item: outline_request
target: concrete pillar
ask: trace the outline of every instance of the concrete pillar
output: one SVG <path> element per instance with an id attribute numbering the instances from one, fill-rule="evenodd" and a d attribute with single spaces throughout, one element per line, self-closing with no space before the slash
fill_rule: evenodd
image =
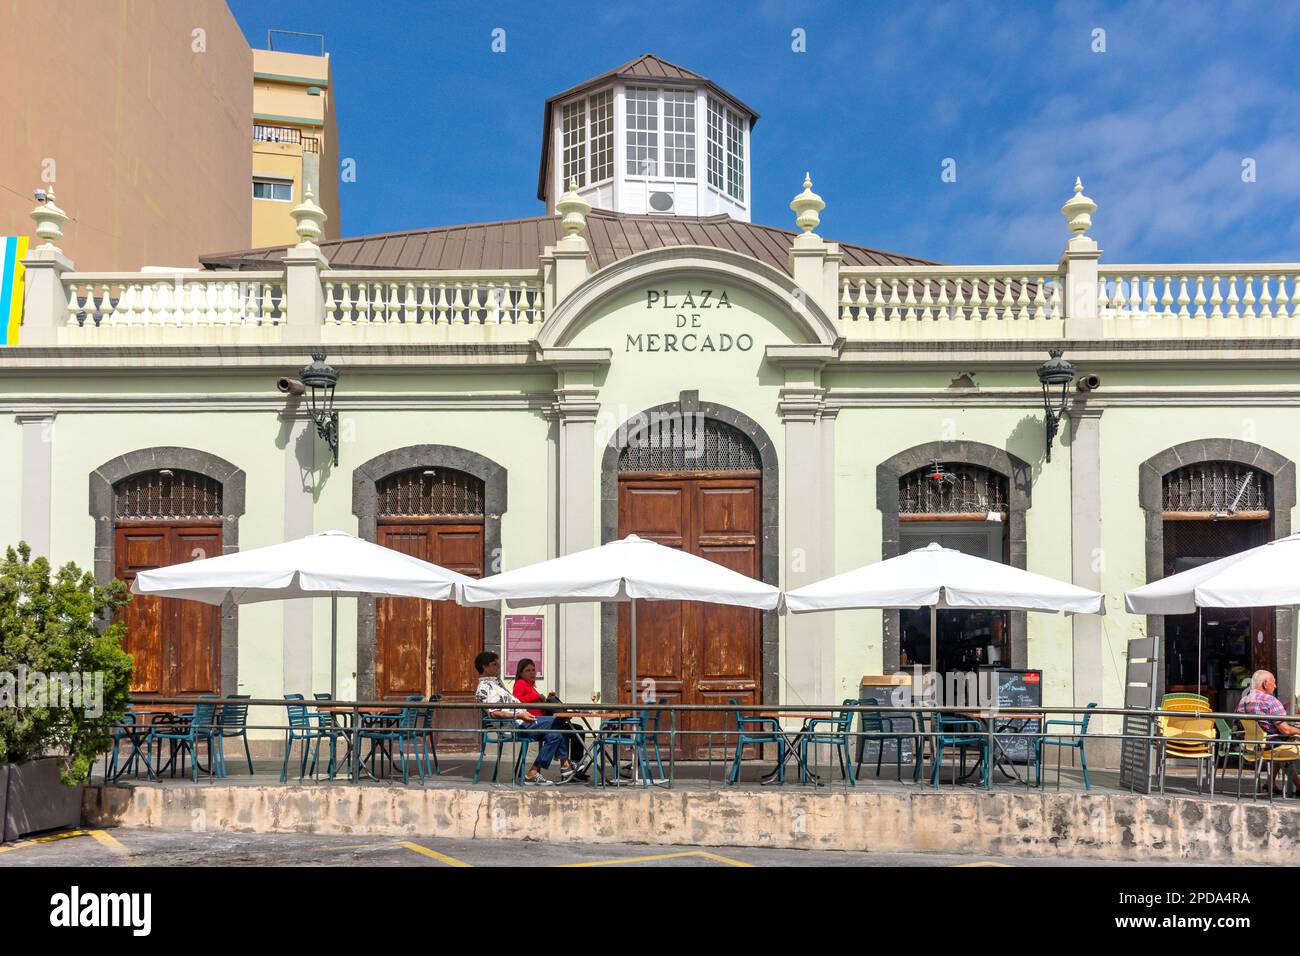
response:
<path id="1" fill-rule="evenodd" d="M 52 478 L 53 466 L 54 420 L 56 414 L 51 408 L 16 414 L 16 419 L 22 429 L 22 470 L 20 535 L 31 547 L 33 557 L 40 556 L 51 557 Z"/>
<path id="2" fill-rule="evenodd" d="M 315 464 L 315 429 L 301 400 L 292 400 L 293 405 L 280 414 L 281 432 L 284 437 L 284 470 L 283 541 L 301 538 L 314 532 L 314 508 L 312 480 Z M 283 637 L 282 654 L 283 692 L 310 695 L 318 689 L 328 689 L 328 660 L 325 661 L 326 684 L 319 684 L 314 673 L 314 600 L 291 600 L 282 602 Z M 340 668 L 340 693 L 346 695 L 347 673 Z"/>
<path id="3" fill-rule="evenodd" d="M 30 251 L 22 263 L 24 267 L 24 298 L 22 322 L 19 332 L 19 345 L 47 346 L 57 344 L 59 328 L 66 324 L 68 316 L 68 298 L 63 282 L 63 274 L 75 270 L 74 264 L 57 248 L 43 246 Z"/>
<path id="4" fill-rule="evenodd" d="M 1073 339 L 1098 339 L 1102 337 L 1103 326 L 1098 307 L 1098 264 L 1101 254 L 1098 244 L 1085 234 L 1092 224 L 1091 214 L 1096 211 L 1097 204 L 1083 193 L 1082 182 L 1076 178 L 1073 196 L 1063 205 L 1061 211 L 1072 234 L 1060 261 L 1060 272 L 1064 285 L 1064 312 L 1066 337 Z"/>
<path id="5" fill-rule="evenodd" d="M 299 245 L 289 249 L 283 260 L 286 271 L 285 300 L 287 304 L 287 317 L 284 339 L 286 343 L 314 344 L 321 341 L 324 318 L 324 299 L 320 273 L 330 265 L 320 249 L 314 245 Z"/>
<path id="6" fill-rule="evenodd" d="M 598 546 L 595 423 L 599 408 L 598 391 L 590 382 L 571 383 L 572 375 L 566 374 L 563 386 L 556 391 L 556 413 L 559 421 L 558 554 L 563 555 Z M 589 701 L 600 688 L 599 638 L 598 634 L 599 606 L 593 602 L 560 605 L 558 647 L 563 670 L 555 675 L 560 697 L 575 702 Z"/>
<path id="7" fill-rule="evenodd" d="M 1071 426 L 1071 510 L 1072 582 L 1079 586 L 1098 591 L 1102 589 L 1101 503 L 1100 420 L 1103 408 L 1088 406 L 1084 400 L 1077 400 L 1070 412 Z M 1092 702 L 1102 705 L 1103 677 L 1106 654 L 1102 617 L 1095 615 L 1079 614 L 1072 617 L 1073 639 L 1073 680 L 1074 706 L 1082 707 Z"/>
<path id="8" fill-rule="evenodd" d="M 830 508 L 826 498 L 825 460 L 818 418 L 824 392 L 817 384 L 816 368 L 787 367 L 787 385 L 782 390 L 778 408 L 784 423 L 785 451 L 783 472 L 785 509 L 785 588 L 795 588 L 827 576 L 826 569 L 833 566 L 833 557 L 823 536 L 825 511 Z M 785 676 L 784 682 L 786 703 L 823 704 L 835 693 L 833 623 L 829 614 L 786 615 Z"/>

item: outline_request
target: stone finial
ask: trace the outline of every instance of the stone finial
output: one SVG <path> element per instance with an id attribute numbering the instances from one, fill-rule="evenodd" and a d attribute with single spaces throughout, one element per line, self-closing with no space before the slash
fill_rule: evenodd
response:
<path id="1" fill-rule="evenodd" d="M 1090 198 L 1083 194 L 1081 178 L 1077 177 L 1073 190 L 1074 195 L 1061 207 L 1061 213 L 1066 218 L 1068 227 L 1074 235 L 1082 237 L 1092 225 L 1091 215 L 1097 208 L 1097 204 Z"/>
<path id="2" fill-rule="evenodd" d="M 821 197 L 811 191 L 812 184 L 810 174 L 806 172 L 803 184 L 803 191 L 790 202 L 790 209 L 795 212 L 796 223 L 805 234 L 811 234 L 820 222 L 820 211 L 824 209 L 826 204 Z"/>
<path id="3" fill-rule="evenodd" d="M 313 247 L 323 235 L 323 226 L 328 217 L 324 210 L 315 203 L 313 190 L 309 184 L 304 187 L 304 200 L 291 210 L 290 214 L 295 221 L 296 232 L 299 237 L 299 246 Z"/>
<path id="4" fill-rule="evenodd" d="M 46 241 L 40 248 L 45 249 L 56 249 L 55 243 L 63 238 L 62 227 L 70 220 L 64 211 L 55 204 L 55 195 L 53 187 L 46 191 L 46 201 L 37 205 L 30 213 L 30 217 L 37 223 L 36 234 Z"/>
<path id="5" fill-rule="evenodd" d="M 567 236 L 577 236 L 585 227 L 586 217 L 591 209 L 591 204 L 577 193 L 578 185 L 576 177 L 570 181 L 569 190 L 562 194 L 556 204 L 557 211 L 562 214 L 562 226 Z"/>

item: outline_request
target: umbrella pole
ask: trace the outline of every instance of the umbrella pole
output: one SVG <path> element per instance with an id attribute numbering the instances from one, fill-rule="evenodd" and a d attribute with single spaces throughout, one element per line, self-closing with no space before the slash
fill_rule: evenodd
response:
<path id="1" fill-rule="evenodd" d="M 637 704 L 637 633 L 636 610 L 636 598 L 630 600 L 631 607 L 630 612 L 630 661 L 631 683 L 630 700 L 633 704 Z"/>
<path id="2" fill-rule="evenodd" d="M 337 699 L 337 592 L 331 592 L 331 699 Z"/>
<path id="3" fill-rule="evenodd" d="M 930 669 L 932 673 L 937 672 L 937 605 L 930 605 Z"/>
<path id="4" fill-rule="evenodd" d="M 1197 695 L 1201 696 L 1201 684 L 1203 631 L 1202 614 L 1202 610 L 1199 606 L 1197 609 L 1198 627 L 1198 643 L 1196 663 L 1197 669 Z"/>

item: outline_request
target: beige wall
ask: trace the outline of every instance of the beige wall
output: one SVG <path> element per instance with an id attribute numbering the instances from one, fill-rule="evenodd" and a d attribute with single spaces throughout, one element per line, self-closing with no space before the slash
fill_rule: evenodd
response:
<path id="1" fill-rule="evenodd" d="M 0 183 L 18 193 L 0 190 L 0 234 L 32 234 L 30 190 L 42 185 L 42 162 L 53 160 L 58 203 L 72 218 L 61 246 L 81 270 L 126 270 L 145 265 L 196 265 L 199 253 L 246 247 L 250 230 L 251 51 L 223 0 L 157 3 L 149 0 L 63 0 L 54 4 L 0 0 L 0 112 L 6 129 L 0 139 Z M 204 30 L 205 52 L 194 52 L 196 29 Z"/>

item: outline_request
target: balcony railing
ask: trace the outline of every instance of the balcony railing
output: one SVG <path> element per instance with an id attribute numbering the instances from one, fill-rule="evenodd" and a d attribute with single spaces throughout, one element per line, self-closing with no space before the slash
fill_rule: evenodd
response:
<path id="1" fill-rule="evenodd" d="M 187 273 L 175 276 L 128 273 L 67 273 L 63 278 L 67 302 L 66 327 L 86 331 L 116 329 L 277 326 L 286 322 L 285 279 L 282 271 L 231 273 Z"/>
<path id="2" fill-rule="evenodd" d="M 254 124 L 253 131 L 253 141 L 258 142 L 279 143 L 302 146 L 305 152 L 320 153 L 320 138 L 304 136 L 298 128 L 261 124 Z"/>
<path id="3" fill-rule="evenodd" d="M 536 271 L 505 271 L 493 274 L 473 273 L 411 273 L 335 270 L 322 273 L 325 300 L 324 319 L 326 326 L 406 325 L 411 326 L 462 325 L 517 325 L 540 326 L 545 317 L 543 285 Z"/>

